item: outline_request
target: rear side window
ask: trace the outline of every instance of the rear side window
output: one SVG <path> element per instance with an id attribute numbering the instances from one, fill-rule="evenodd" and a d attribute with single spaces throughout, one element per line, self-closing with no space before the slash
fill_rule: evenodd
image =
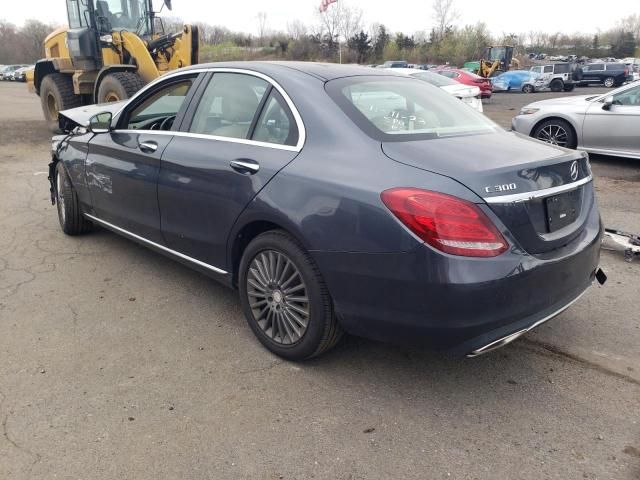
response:
<path id="1" fill-rule="evenodd" d="M 227 73 L 215 73 L 205 91 L 193 117 L 189 131 L 193 133 L 241 139 L 247 139 L 254 119 L 270 87 L 269 83 L 260 78 L 245 74 Z"/>
<path id="2" fill-rule="evenodd" d="M 604 64 L 593 64 L 588 66 L 588 71 L 604 71 Z"/>
<path id="3" fill-rule="evenodd" d="M 438 88 L 406 78 L 350 77 L 329 81 L 326 88 L 329 95 L 366 134 L 380 141 L 400 141 L 428 139 L 443 137 L 495 132 L 500 128 L 484 116 L 470 108 L 451 95 Z"/>
<path id="4" fill-rule="evenodd" d="M 611 63 L 613 64 L 609 64 L 606 66 L 606 70 L 622 70 L 627 66 L 621 63 Z"/>
<path id="5" fill-rule="evenodd" d="M 296 146 L 298 142 L 298 129 L 294 118 L 281 95 L 273 88 L 256 123 L 254 132 L 251 139 L 257 141 L 282 145 Z"/>

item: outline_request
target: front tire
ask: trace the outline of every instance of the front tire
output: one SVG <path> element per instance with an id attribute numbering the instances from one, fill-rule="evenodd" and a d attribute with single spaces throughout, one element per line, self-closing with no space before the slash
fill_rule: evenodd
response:
<path id="1" fill-rule="evenodd" d="M 571 84 L 569 85 L 565 85 L 564 87 L 564 91 L 567 92 L 572 92 L 575 88 L 575 84 Z"/>
<path id="2" fill-rule="evenodd" d="M 604 81 L 604 86 L 608 88 L 613 88 L 615 85 L 615 79 L 612 77 L 607 77 Z"/>
<path id="3" fill-rule="evenodd" d="M 543 122 L 535 128 L 531 136 L 541 141 L 566 148 L 575 149 L 577 145 L 577 140 L 575 132 L 570 124 L 564 120 L 560 119 L 551 119 Z"/>
<path id="4" fill-rule="evenodd" d="M 82 105 L 81 97 L 74 93 L 73 82 L 70 75 L 58 73 L 53 73 L 44 77 L 41 83 L 39 92 L 42 108 L 47 126 L 52 132 L 56 132 L 59 128 L 58 115 L 60 111 L 77 107 Z"/>
<path id="5" fill-rule="evenodd" d="M 523 93 L 525 93 L 530 94 L 535 92 L 535 88 L 534 86 L 529 84 L 525 84 L 522 89 Z"/>
<path id="6" fill-rule="evenodd" d="M 329 292 L 317 267 L 310 256 L 297 241 L 285 232 L 274 230 L 259 235 L 247 247 L 240 262 L 239 281 L 239 292 L 243 311 L 250 327 L 261 343 L 274 354 L 289 360 L 304 360 L 321 354 L 333 347 L 342 337 L 342 330 L 337 322 Z"/>
<path id="7" fill-rule="evenodd" d="M 130 72 L 116 72 L 107 75 L 102 81 L 98 89 L 98 103 L 107 103 L 120 101 L 128 99 L 144 86 L 144 81 L 138 74 Z"/>
<path id="8" fill-rule="evenodd" d="M 81 211 L 77 195 L 62 163 L 58 161 L 55 171 L 55 189 L 58 217 L 61 228 L 65 234 L 73 236 L 88 233 L 92 228 L 92 223 L 85 218 Z"/>

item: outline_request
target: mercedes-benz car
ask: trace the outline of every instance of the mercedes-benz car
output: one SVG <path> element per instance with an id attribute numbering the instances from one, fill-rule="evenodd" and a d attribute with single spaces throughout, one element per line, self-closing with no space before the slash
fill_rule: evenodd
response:
<path id="1" fill-rule="evenodd" d="M 590 95 L 556 98 L 532 103 L 522 108 L 518 115 L 512 119 L 512 130 L 558 146 L 606 155 L 634 158 L 640 158 L 640 83 L 633 83 L 602 95 Z"/>
<path id="2" fill-rule="evenodd" d="M 566 309 L 582 295 L 597 277 L 602 229 L 587 155 L 508 132 L 445 92 L 423 81 L 365 67 L 308 63 L 233 62 L 201 65 L 165 74 L 124 103 L 81 107 L 60 113 L 60 127 L 66 134 L 54 137 L 49 175 L 61 229 L 70 236 L 83 234 L 101 226 L 196 269 L 239 291 L 241 306 L 250 328 L 265 347 L 284 358 L 299 360 L 318 355 L 334 346 L 344 332 L 385 341 L 426 345 L 473 357 L 507 344 Z"/>

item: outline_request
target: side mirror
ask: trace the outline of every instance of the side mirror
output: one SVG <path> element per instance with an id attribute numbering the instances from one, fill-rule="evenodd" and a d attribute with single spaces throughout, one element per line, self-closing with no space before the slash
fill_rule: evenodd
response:
<path id="1" fill-rule="evenodd" d="M 164 0 L 164 4 L 170 12 L 172 9 L 172 1 L 170 0 Z"/>
<path id="2" fill-rule="evenodd" d="M 603 104 L 602 109 L 608 111 L 610 110 L 614 102 L 614 100 L 613 96 L 609 96 L 604 99 L 604 103 Z"/>
<path id="3" fill-rule="evenodd" d="M 95 134 L 108 133 L 112 130 L 111 122 L 112 122 L 112 112 L 103 112 L 97 114 L 90 118 L 88 127 L 89 131 Z"/>

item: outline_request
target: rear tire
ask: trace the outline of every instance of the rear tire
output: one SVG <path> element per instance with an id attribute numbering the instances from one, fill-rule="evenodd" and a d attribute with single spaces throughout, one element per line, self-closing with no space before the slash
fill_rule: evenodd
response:
<path id="1" fill-rule="evenodd" d="M 551 82 L 550 87 L 551 91 L 554 92 L 561 92 L 564 88 L 564 83 L 562 80 L 556 79 Z"/>
<path id="2" fill-rule="evenodd" d="M 529 84 L 525 84 L 522 88 L 522 92 L 525 93 L 530 94 L 535 92 L 535 88 L 534 86 Z"/>
<path id="3" fill-rule="evenodd" d="M 60 111 L 81 106 L 82 102 L 81 96 L 75 95 L 71 76 L 59 73 L 53 73 L 44 77 L 40 86 L 39 92 L 43 113 L 49 129 L 53 132 L 57 132 L 59 129 L 58 115 Z"/>
<path id="4" fill-rule="evenodd" d="M 138 74 L 130 72 L 116 72 L 107 75 L 100 84 L 98 91 L 98 103 L 107 103 L 120 101 L 128 99 L 144 86 L 144 81 Z"/>
<path id="5" fill-rule="evenodd" d="M 603 83 L 605 87 L 609 88 L 613 88 L 615 85 L 615 79 L 612 77 L 607 77 L 604 81 Z"/>
<path id="6" fill-rule="evenodd" d="M 334 346 L 342 338 L 343 332 L 336 319 L 331 298 L 320 272 L 311 257 L 298 242 L 284 231 L 274 230 L 259 235 L 246 248 L 241 259 L 239 273 L 239 291 L 242 308 L 250 327 L 261 343 L 274 354 L 289 360 L 304 360 L 322 354 Z"/>
<path id="7" fill-rule="evenodd" d="M 92 223 L 85 218 L 81 211 L 77 195 L 62 163 L 58 161 L 55 171 L 55 188 L 58 217 L 61 228 L 65 234 L 73 236 L 88 233 L 92 228 Z"/>

